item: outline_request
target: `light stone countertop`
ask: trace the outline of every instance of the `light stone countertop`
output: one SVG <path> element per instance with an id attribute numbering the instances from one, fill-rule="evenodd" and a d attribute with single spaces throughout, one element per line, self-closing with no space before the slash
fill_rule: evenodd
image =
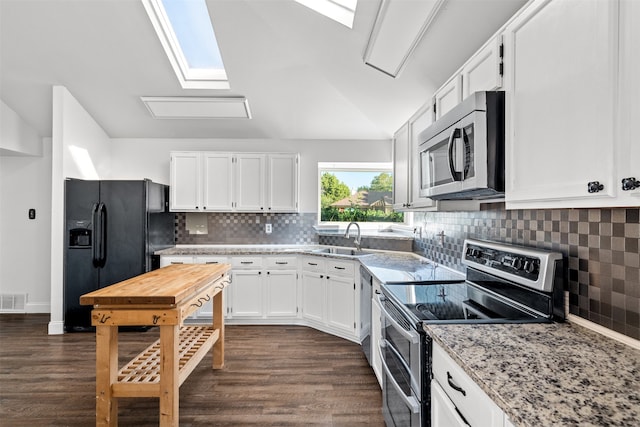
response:
<path id="1" fill-rule="evenodd" d="M 425 325 L 425 329 L 506 414 L 514 425 L 535 427 L 552 426 L 640 426 L 640 351 L 570 322 L 548 324 Z"/>

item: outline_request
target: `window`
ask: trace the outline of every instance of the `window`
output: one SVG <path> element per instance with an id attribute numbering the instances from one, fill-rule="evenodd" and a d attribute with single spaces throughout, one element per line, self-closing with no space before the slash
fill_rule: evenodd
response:
<path id="1" fill-rule="evenodd" d="M 357 0 L 294 0 L 297 2 L 335 21 L 344 25 L 350 29 L 352 29 L 357 4 Z"/>
<path id="2" fill-rule="evenodd" d="M 226 74 L 205 0 L 142 0 L 146 10 L 172 66 L 183 88 L 204 89 L 230 89 Z"/>
<path id="3" fill-rule="evenodd" d="M 376 223 L 376 227 L 384 223 L 398 223 L 403 224 L 405 220 L 404 213 L 393 211 L 393 184 L 392 165 L 388 163 L 319 163 L 319 224 L 349 222 L 354 221 Z"/>

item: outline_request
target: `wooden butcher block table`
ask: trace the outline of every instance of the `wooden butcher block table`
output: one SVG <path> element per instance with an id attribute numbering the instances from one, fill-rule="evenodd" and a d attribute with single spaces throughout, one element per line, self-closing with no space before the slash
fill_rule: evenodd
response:
<path id="1" fill-rule="evenodd" d="M 96 328 L 96 426 L 117 426 L 118 397 L 159 397 L 160 426 L 177 426 L 179 421 L 179 387 L 213 346 L 213 369 L 221 369 L 224 364 L 224 315 L 222 307 L 222 291 L 230 282 L 229 275 L 230 265 L 226 264 L 174 264 L 124 281 L 81 296 L 80 301 L 81 305 L 93 305 L 92 323 Z M 118 326 L 143 326 L 159 326 L 160 338 L 122 368 L 118 370 Z M 205 303 L 213 299 L 213 324 L 184 326 L 184 320 Z"/>

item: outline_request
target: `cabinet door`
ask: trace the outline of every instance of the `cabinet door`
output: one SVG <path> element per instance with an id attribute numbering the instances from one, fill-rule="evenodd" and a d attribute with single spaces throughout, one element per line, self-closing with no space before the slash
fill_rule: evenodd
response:
<path id="1" fill-rule="evenodd" d="M 236 210 L 257 212 L 264 211 L 265 177 L 265 154 L 245 154 L 236 154 L 235 182 L 236 196 Z"/>
<path id="2" fill-rule="evenodd" d="M 410 177 L 409 172 L 411 162 L 409 144 L 409 127 L 408 123 L 400 128 L 394 136 L 393 143 L 393 184 L 394 210 L 401 210 L 408 208 L 410 185 Z"/>
<path id="3" fill-rule="evenodd" d="M 435 202 L 428 198 L 424 198 L 420 197 L 420 165 L 418 159 L 419 146 L 422 141 L 420 139 L 420 133 L 427 129 L 433 122 L 433 108 L 430 102 L 424 106 L 410 119 L 409 124 L 410 145 L 409 148 L 410 167 L 409 190 L 409 204 L 411 208 L 425 208 L 435 206 Z"/>
<path id="4" fill-rule="evenodd" d="M 231 211 L 233 208 L 232 204 L 233 200 L 233 155 L 229 153 L 204 152 L 203 155 L 203 167 L 204 171 L 203 190 L 203 210 L 212 211 Z"/>
<path id="5" fill-rule="evenodd" d="M 330 326 L 346 331 L 353 334 L 356 328 L 355 313 L 356 296 L 354 280 L 353 277 L 348 278 L 332 275 L 327 277 L 327 321 Z"/>
<path id="6" fill-rule="evenodd" d="M 458 413 L 454 404 L 453 403 L 439 385 L 437 381 L 433 380 L 431 383 L 431 425 L 441 427 L 467 427 L 469 426 Z"/>
<path id="7" fill-rule="evenodd" d="M 326 282 L 324 275 L 316 272 L 310 272 L 302 271 L 302 314 L 304 318 L 319 322 L 324 322 L 325 280 Z"/>
<path id="8" fill-rule="evenodd" d="M 188 152 L 174 152 L 170 154 L 170 211 L 194 211 L 199 210 L 202 205 L 201 184 L 201 158 L 200 153 Z"/>
<path id="9" fill-rule="evenodd" d="M 262 317 L 264 313 L 263 302 L 263 295 L 262 272 L 255 270 L 234 270 L 232 284 L 230 287 L 232 296 L 231 313 L 233 318 L 248 317 Z"/>
<path id="10" fill-rule="evenodd" d="M 490 91 L 498 89 L 502 86 L 502 78 L 501 69 L 502 57 L 501 53 L 502 37 L 498 36 L 491 40 L 484 46 L 463 66 L 462 73 L 462 86 L 463 84 L 462 99 L 463 99 L 478 91 Z"/>
<path id="11" fill-rule="evenodd" d="M 267 317 L 297 317 L 297 272 L 294 270 L 268 270 L 266 275 Z"/>
<path id="12" fill-rule="evenodd" d="M 457 74 L 435 93 L 434 96 L 435 113 L 436 119 L 438 119 L 448 112 L 462 101 L 462 74 Z"/>
<path id="13" fill-rule="evenodd" d="M 274 212 L 296 212 L 298 209 L 298 183 L 299 179 L 298 166 L 298 162 L 299 156 L 295 154 L 272 154 L 268 156 L 268 173 L 267 210 Z"/>
<path id="14" fill-rule="evenodd" d="M 228 261 L 227 257 L 213 256 L 208 256 L 200 255 L 195 258 L 195 263 L 202 264 L 218 264 L 227 263 Z M 213 300 L 204 303 L 201 308 L 197 310 L 195 314 L 198 319 L 211 319 L 213 316 Z M 226 300 L 227 302 L 226 293 L 228 288 L 224 288 L 222 292 L 223 292 L 223 313 L 227 313 Z"/>
<path id="15" fill-rule="evenodd" d="M 538 202 L 557 201 L 556 207 L 572 207 L 606 205 L 609 198 L 616 196 L 618 185 L 614 163 L 614 119 L 618 56 L 617 35 L 617 2 L 608 0 L 547 2 L 535 1 L 507 27 L 504 36 L 506 69 L 504 79 L 508 95 L 506 101 L 506 195 L 507 207 L 537 208 L 550 206 Z M 600 192 L 588 192 L 588 183 L 598 182 L 604 186 Z"/>
<path id="16" fill-rule="evenodd" d="M 617 184 L 621 186 L 621 180 L 625 178 L 634 178 L 640 181 L 640 146 L 635 135 L 635 127 L 640 116 L 640 2 L 633 0 L 623 0 L 620 5 L 621 28 L 620 33 L 620 50 L 621 54 L 620 71 L 620 139 L 621 144 L 618 156 L 620 160 L 620 175 Z M 640 206 L 640 187 L 634 189 L 621 192 L 622 198 L 621 205 L 632 206 Z"/>

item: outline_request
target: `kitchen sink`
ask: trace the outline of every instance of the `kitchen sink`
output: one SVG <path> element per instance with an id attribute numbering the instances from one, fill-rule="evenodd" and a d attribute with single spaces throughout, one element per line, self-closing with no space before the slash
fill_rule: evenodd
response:
<path id="1" fill-rule="evenodd" d="M 337 247 L 332 247 L 330 248 L 325 248 L 314 250 L 313 249 L 313 253 L 324 254 L 342 255 L 347 256 L 359 257 L 373 254 L 373 252 L 366 251 L 360 250 L 356 250 L 355 248 Z"/>

